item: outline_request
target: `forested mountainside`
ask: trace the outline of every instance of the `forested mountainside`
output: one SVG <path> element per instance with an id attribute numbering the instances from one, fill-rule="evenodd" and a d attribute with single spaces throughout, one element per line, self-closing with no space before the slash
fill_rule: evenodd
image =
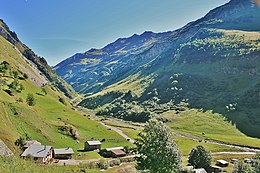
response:
<path id="1" fill-rule="evenodd" d="M 0 35 L 13 45 L 14 45 L 19 52 L 36 66 L 36 67 L 49 82 L 56 87 L 61 91 L 68 97 L 70 98 L 75 97 L 76 93 L 73 88 L 69 85 L 61 78 L 56 74 L 48 64 L 46 60 L 42 57 L 37 56 L 32 50 L 20 41 L 15 32 L 10 31 L 9 27 L 5 24 L 3 20 L 0 20 Z"/>
<path id="2" fill-rule="evenodd" d="M 98 110 L 99 115 L 107 115 L 134 121 L 145 121 L 152 116 L 172 109 L 178 112 L 188 108 L 196 108 L 206 110 L 211 110 L 221 113 L 234 123 L 240 130 L 250 136 L 259 137 L 260 125 L 260 65 L 260 9 L 254 1 L 248 0 L 231 0 L 230 2 L 209 12 L 205 17 L 188 24 L 182 28 L 172 32 L 157 34 L 153 34 L 153 41 L 143 44 L 130 38 L 126 39 L 128 44 L 118 41 L 112 44 L 111 52 L 107 53 L 103 50 L 91 50 L 83 54 L 78 54 L 71 58 L 62 62 L 55 67 L 58 74 L 70 83 L 77 91 L 91 96 L 82 101 L 79 105 Z M 142 40 L 145 34 L 134 36 Z M 131 45 L 130 49 L 127 45 Z"/>

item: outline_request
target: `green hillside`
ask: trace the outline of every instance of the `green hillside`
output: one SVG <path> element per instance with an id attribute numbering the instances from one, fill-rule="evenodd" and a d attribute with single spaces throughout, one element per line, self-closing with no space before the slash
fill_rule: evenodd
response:
<path id="1" fill-rule="evenodd" d="M 75 111 L 66 98 L 51 85 L 47 83 L 48 84 L 37 86 L 37 81 L 44 80 L 39 72 L 30 65 L 27 62 L 16 49 L 16 48 L 0 36 L 0 68 L 4 64 L 8 64 L 7 70 L 3 70 L 6 72 L 0 72 L 0 120 L 1 124 L 0 129 L 0 138 L 17 154 L 21 153 L 14 144 L 15 140 L 26 133 L 33 139 L 39 140 L 42 144 L 51 145 L 55 147 L 71 147 L 76 151 L 83 148 L 85 140 L 90 140 L 91 138 L 100 139 L 106 139 L 106 142 L 103 143 L 102 147 L 117 146 L 124 146 L 129 144 L 126 140 L 113 131 L 109 131 L 104 127 L 100 125 L 95 121 Z M 35 106 L 27 106 L 26 99 L 29 93 L 33 94 L 36 100 Z M 28 79 L 23 77 L 24 73 L 28 73 Z M 15 80 L 17 84 L 14 88 L 12 84 Z M 66 129 L 65 132 L 61 131 L 62 127 Z M 62 97 L 65 102 L 59 101 Z M 22 86 L 22 90 L 19 90 L 20 86 Z M 34 78 L 30 77 L 34 74 Z M 71 128 L 73 132 L 69 132 Z"/>
<path id="2" fill-rule="evenodd" d="M 259 32 L 260 20 L 257 20 L 260 14 L 260 10 L 254 2 L 247 0 L 237 1 L 233 0 L 228 3 L 211 11 L 204 17 L 183 27 L 178 30 L 172 32 L 171 35 L 164 39 L 156 42 L 144 51 L 140 52 L 133 57 L 131 62 L 125 64 L 132 68 L 125 74 L 118 73 L 119 79 L 110 81 L 106 85 L 102 85 L 103 89 L 96 93 L 91 95 L 86 91 L 82 92 L 87 96 L 79 105 L 96 110 L 98 115 L 108 116 L 141 122 L 148 120 L 149 118 L 170 110 L 176 110 L 180 112 L 186 108 L 193 108 L 207 110 L 212 110 L 219 113 L 224 116 L 230 121 L 243 133 L 252 137 L 259 137 L 260 123 L 259 115 L 260 109 L 259 85 L 260 86 L 259 74 L 260 61 L 259 57 L 260 49 L 260 36 Z M 88 77 L 90 72 L 94 72 L 89 69 L 91 71 L 86 72 L 84 77 Z M 140 65 L 134 62 L 137 60 L 143 64 Z M 97 79 L 95 83 L 101 83 Z M 128 55 L 123 55 L 122 59 Z M 237 24 L 236 21 L 242 21 Z"/>

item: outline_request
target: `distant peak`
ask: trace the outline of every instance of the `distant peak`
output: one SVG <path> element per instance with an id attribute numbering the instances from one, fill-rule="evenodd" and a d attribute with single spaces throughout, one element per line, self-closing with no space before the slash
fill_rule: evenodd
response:
<path id="1" fill-rule="evenodd" d="M 141 35 L 149 35 L 147 34 L 151 35 L 149 34 L 155 34 L 151 31 L 146 31 Z"/>
<path id="2" fill-rule="evenodd" d="M 96 48 L 92 48 L 87 52 L 94 52 L 98 50 Z"/>

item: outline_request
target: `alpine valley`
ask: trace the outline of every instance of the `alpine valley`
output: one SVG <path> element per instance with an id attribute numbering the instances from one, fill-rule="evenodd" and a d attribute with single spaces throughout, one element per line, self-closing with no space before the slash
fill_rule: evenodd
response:
<path id="1" fill-rule="evenodd" d="M 68 172 L 108 172 L 112 173 L 125 172 L 137 173 L 141 170 L 145 172 L 167 173 L 174 172 L 189 172 L 191 155 L 202 157 L 204 166 L 192 164 L 192 172 L 198 168 L 218 170 L 224 172 L 237 172 L 240 163 L 244 169 L 259 170 L 260 158 L 256 152 L 260 152 L 260 8 L 259 0 L 233 0 L 212 10 L 202 18 L 192 22 L 177 30 L 159 33 L 147 31 L 139 35 L 135 34 L 128 38 L 120 38 L 101 49 L 91 49 L 83 53 L 78 53 L 51 68 L 45 59 L 37 55 L 19 39 L 16 33 L 10 30 L 4 20 L 0 20 L 0 172 L 8 173 L 19 172 L 49 172 L 53 173 Z M 224 163 L 224 167 L 217 167 L 219 162 Z"/>
<path id="2" fill-rule="evenodd" d="M 224 116 L 246 135 L 254 137 L 260 137 L 260 40 L 260 9 L 256 2 L 249 0 L 231 0 L 230 2 L 211 11 L 204 17 L 172 32 L 159 33 L 147 32 L 127 38 L 121 38 L 101 49 L 92 49 L 84 53 L 78 53 L 55 66 L 55 71 L 79 93 L 84 94 L 85 99 L 78 105 L 97 110 L 97 115 L 102 115 L 140 122 L 144 122 L 152 116 L 158 116 L 165 119 L 161 114 L 170 111 L 174 117 L 189 109 L 198 109 L 203 112 L 211 110 Z M 170 121 L 167 117 L 164 121 Z"/>

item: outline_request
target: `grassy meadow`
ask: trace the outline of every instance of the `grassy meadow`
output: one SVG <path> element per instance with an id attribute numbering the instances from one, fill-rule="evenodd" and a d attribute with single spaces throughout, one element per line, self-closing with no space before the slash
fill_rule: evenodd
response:
<path id="1" fill-rule="evenodd" d="M 57 89 L 50 85 L 41 86 L 37 86 L 35 82 L 28 79 L 18 79 L 18 82 L 25 88 L 20 92 L 13 91 L 13 97 L 3 90 L 7 88 L 14 79 L 8 73 L 1 77 L 7 84 L 1 83 L 0 92 L 0 120 L 1 124 L 0 129 L 0 139 L 2 139 L 15 154 L 19 155 L 21 151 L 14 145 L 15 140 L 26 133 L 33 139 L 37 140 L 46 145 L 50 145 L 57 148 L 62 147 L 72 147 L 76 153 L 84 148 L 84 141 L 92 139 L 106 140 L 102 144 L 101 148 L 132 145 L 115 132 L 107 129 L 99 124 L 88 116 L 77 112 L 73 106 L 69 102 Z M 24 66 L 29 71 L 37 76 L 42 76 L 39 72 L 33 70 L 30 64 L 26 63 L 21 56 L 15 49 L 14 47 L 1 37 L 0 38 L 0 62 L 7 61 L 10 65 L 10 71 L 17 71 L 19 76 L 21 76 L 20 65 Z M 68 126 L 72 128 L 77 135 L 76 139 L 72 136 L 61 133 L 60 128 L 65 126 Z M 26 102 L 26 98 L 29 93 L 33 94 L 36 101 L 35 106 L 28 106 Z M 58 99 L 64 98 L 65 102 L 63 103 Z"/>

